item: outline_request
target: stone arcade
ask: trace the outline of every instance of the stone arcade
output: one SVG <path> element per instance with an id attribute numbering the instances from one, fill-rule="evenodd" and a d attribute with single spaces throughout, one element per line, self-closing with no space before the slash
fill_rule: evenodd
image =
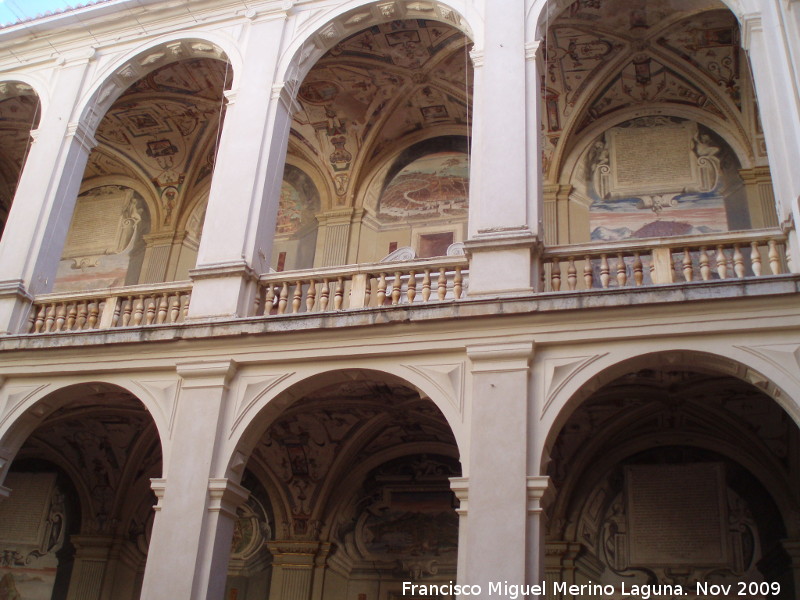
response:
<path id="1" fill-rule="evenodd" d="M 795 228 L 800 212 L 800 4 L 792 0 L 105 0 L 0 29 L 0 599 L 107 600 L 385 600 L 462 597 L 629 598 L 682 591 L 686 597 L 796 598 L 800 588 L 800 248 Z"/>

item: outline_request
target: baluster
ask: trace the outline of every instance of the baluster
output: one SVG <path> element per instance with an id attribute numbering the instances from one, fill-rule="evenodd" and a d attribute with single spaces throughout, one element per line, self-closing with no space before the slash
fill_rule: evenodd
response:
<path id="1" fill-rule="evenodd" d="M 55 320 L 56 308 L 55 304 L 50 304 L 47 309 L 45 321 L 45 332 L 48 333 L 53 331 L 53 325 Z"/>
<path id="2" fill-rule="evenodd" d="M 257 283 L 256 291 L 253 303 L 253 309 L 252 314 L 259 317 L 262 306 L 262 301 L 263 297 L 266 293 L 266 289 L 261 283 Z"/>
<path id="3" fill-rule="evenodd" d="M 147 310 L 146 311 L 146 325 L 150 325 L 155 322 L 157 307 L 157 300 L 153 297 L 149 297 L 146 301 Z"/>
<path id="4" fill-rule="evenodd" d="M 379 277 L 377 291 L 377 302 L 378 306 L 383 306 L 385 302 L 387 285 L 386 273 L 382 272 Z"/>
<path id="5" fill-rule="evenodd" d="M 708 254 L 707 247 L 704 246 L 700 248 L 699 260 L 701 279 L 704 281 L 708 281 L 710 278 L 711 272 L 709 255 Z"/>
<path id="6" fill-rule="evenodd" d="M 460 266 L 455 268 L 455 272 L 453 282 L 453 291 L 455 299 L 460 299 L 462 296 L 463 286 L 462 269 Z"/>
<path id="7" fill-rule="evenodd" d="M 642 286 L 643 282 L 643 278 L 644 272 L 643 265 L 640 254 L 637 250 L 634 254 L 633 268 L 634 282 L 635 286 L 638 287 Z"/>
<path id="8" fill-rule="evenodd" d="M 423 302 L 427 303 L 429 300 L 431 292 L 431 272 L 430 268 L 426 268 L 424 273 L 422 285 L 422 296 Z"/>
<path id="9" fill-rule="evenodd" d="M 46 305 L 42 304 L 39 308 L 36 317 L 34 325 L 34 333 L 41 333 L 43 328 L 45 324 L 46 310 Z"/>
<path id="10" fill-rule="evenodd" d="M 88 311 L 88 303 L 85 299 L 76 303 L 76 320 L 75 329 L 80 330 L 84 329 L 87 321 Z"/>
<path id="11" fill-rule="evenodd" d="M 442 301 L 446 298 L 447 290 L 447 283 L 446 270 L 443 266 L 439 270 L 439 275 L 437 281 L 437 292 L 438 300 Z"/>
<path id="12" fill-rule="evenodd" d="M 119 297 L 115 305 L 114 312 L 112 316 L 111 328 L 115 328 L 119 326 L 122 309 L 123 298 Z"/>
<path id="13" fill-rule="evenodd" d="M 99 306 L 97 300 L 91 300 L 88 306 L 88 314 L 87 323 L 88 329 L 95 329 L 98 321 L 99 315 Z"/>
<path id="14" fill-rule="evenodd" d="M 164 292 L 162 296 L 158 305 L 157 320 L 157 324 L 162 324 L 166 321 L 169 308 L 169 296 L 168 292 Z"/>
<path id="15" fill-rule="evenodd" d="M 311 313 L 313 309 L 316 299 L 316 288 L 317 284 L 316 280 L 312 279 L 309 281 L 309 285 L 306 298 L 306 312 Z"/>
<path id="16" fill-rule="evenodd" d="M 762 264 L 760 250 L 757 242 L 753 241 L 751 244 L 751 253 L 750 258 L 751 262 L 751 266 L 753 273 L 756 277 L 760 277 L 762 272 Z"/>
<path id="17" fill-rule="evenodd" d="M 180 291 L 174 295 L 170 297 L 169 308 L 169 323 L 176 323 L 178 320 L 180 312 Z"/>
<path id="18" fill-rule="evenodd" d="M 275 290 L 274 286 L 269 282 L 266 286 L 265 291 L 264 304 L 263 315 L 267 316 L 271 314 L 275 306 L 275 301 L 276 297 Z"/>
<path id="19" fill-rule="evenodd" d="M 409 277 L 406 295 L 408 300 L 409 304 L 413 303 L 416 296 L 416 272 L 412 269 L 409 273 Z"/>
<path id="20" fill-rule="evenodd" d="M 627 287 L 627 272 L 625 262 L 624 255 L 620 252 L 617 256 L 617 276 L 616 276 L 619 287 Z"/>
<path id="21" fill-rule="evenodd" d="M 372 284 L 374 277 L 368 274 L 366 278 L 364 297 L 364 307 L 370 307 L 370 302 L 372 290 Z"/>
<path id="22" fill-rule="evenodd" d="M 330 289 L 330 283 L 328 278 L 324 278 L 323 281 L 320 300 L 320 311 L 324 313 L 327 309 L 329 301 Z"/>
<path id="23" fill-rule="evenodd" d="M 600 273 L 601 285 L 603 289 L 607 289 L 608 287 L 610 277 L 609 276 L 610 269 L 606 254 L 601 254 L 601 264 Z"/>
<path id="24" fill-rule="evenodd" d="M 572 291 L 576 289 L 577 281 L 577 271 L 574 257 L 570 256 L 568 260 L 568 267 L 567 276 L 568 288 Z"/>
<path id="25" fill-rule="evenodd" d="M 683 258 L 682 263 L 683 269 L 683 273 L 685 281 L 690 282 L 693 280 L 693 267 L 691 254 L 690 250 L 687 246 L 683 252 Z"/>
<path id="26" fill-rule="evenodd" d="M 727 258 L 723 250 L 723 246 L 718 244 L 717 248 L 716 259 L 716 266 L 720 279 L 727 279 Z"/>
<path id="27" fill-rule="evenodd" d="M 344 294 L 344 280 L 340 275 L 337 279 L 336 285 L 334 293 L 334 310 L 338 311 L 342 309 Z"/>
<path id="28" fill-rule="evenodd" d="M 734 271 L 738 279 L 739 278 L 744 278 L 745 272 L 744 259 L 740 249 L 740 244 L 736 243 L 734 246 L 733 262 L 734 266 Z"/>
<path id="29" fill-rule="evenodd" d="M 59 332 L 62 331 L 64 324 L 66 320 L 66 304 L 57 305 L 55 323 L 55 332 Z"/>
<path id="30" fill-rule="evenodd" d="M 75 324 L 77 317 L 77 306 L 76 302 L 71 302 L 67 313 L 66 324 L 66 330 L 70 331 L 74 329 Z"/>
<path id="31" fill-rule="evenodd" d="M 396 271 L 394 275 L 393 285 L 391 295 L 391 305 L 398 305 L 401 294 L 402 280 L 400 271 Z"/>
<path id="32" fill-rule="evenodd" d="M 301 280 L 297 280 L 293 296 L 292 307 L 292 314 L 298 314 L 302 301 L 302 285 L 303 285 Z"/>
<path id="33" fill-rule="evenodd" d="M 279 297 L 277 312 L 278 316 L 284 314 L 288 301 L 288 282 L 283 282 L 280 292 Z"/>
<path id="34" fill-rule="evenodd" d="M 191 291 L 182 294 L 181 303 L 182 301 L 182 316 L 181 320 L 185 321 L 188 317 L 188 313 L 191 297 Z"/>
<path id="35" fill-rule="evenodd" d="M 773 239 L 769 239 L 768 244 L 769 250 L 768 255 L 770 266 L 771 271 L 773 275 L 777 275 L 781 273 L 779 254 L 777 247 L 777 242 Z"/>
<path id="36" fill-rule="evenodd" d="M 593 286 L 593 271 L 591 263 L 591 259 L 589 255 L 584 256 L 585 263 L 583 271 L 585 284 L 587 289 L 591 289 Z"/>
<path id="37" fill-rule="evenodd" d="M 145 307 L 144 306 L 144 296 L 140 294 L 136 299 L 134 303 L 133 314 L 133 326 L 137 327 L 141 325 L 143 320 Z"/>
<path id="38" fill-rule="evenodd" d="M 561 276 L 560 261 L 558 258 L 554 258 L 551 264 L 551 285 L 552 291 L 556 292 L 560 291 L 561 283 Z"/>
<path id="39" fill-rule="evenodd" d="M 131 296 L 128 296 L 124 301 L 123 308 L 122 306 L 121 325 L 123 327 L 127 327 L 129 324 L 131 319 L 133 308 L 133 300 Z"/>

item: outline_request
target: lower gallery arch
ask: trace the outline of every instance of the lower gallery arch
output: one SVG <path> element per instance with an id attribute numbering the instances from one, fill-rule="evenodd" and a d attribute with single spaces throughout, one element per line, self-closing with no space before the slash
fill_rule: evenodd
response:
<path id="1" fill-rule="evenodd" d="M 238 510 L 229 564 L 226 598 L 245 600 L 271 598 L 372 598 L 386 600 L 402 597 L 403 581 L 447 582 L 455 579 L 458 544 L 458 519 L 448 478 L 462 474 L 456 440 L 441 411 L 408 383 L 396 377 L 374 371 L 350 370 L 326 373 L 296 384 L 270 403 L 255 419 L 237 454 L 248 455 L 241 482 L 252 494 Z"/>
<path id="2" fill-rule="evenodd" d="M 588 592 L 568 586 L 601 585 L 606 598 L 673 596 L 678 585 L 687 597 L 707 597 L 711 588 L 734 597 L 743 590 L 748 597 L 794 598 L 800 569 L 798 518 L 800 511 L 797 452 L 800 437 L 796 423 L 765 391 L 731 374 L 737 369 L 708 368 L 701 359 L 674 363 L 652 356 L 613 367 L 613 377 L 598 376 L 599 384 L 550 435 L 544 469 L 554 491 L 546 508 L 545 563 L 548 598 L 576 598 Z"/>
<path id="3" fill-rule="evenodd" d="M 63 388 L 48 395 L 18 419 L 19 425 L 7 433 L 6 440 L 18 447 L 2 485 L 10 491 L 9 497 L 0 501 L 0 598 L 131 600 L 139 597 L 152 524 L 154 497 L 150 489 L 150 478 L 161 476 L 162 450 L 155 423 L 140 400 L 123 388 L 105 383 L 85 383 Z M 23 428 L 29 429 L 23 443 L 13 442 Z"/>

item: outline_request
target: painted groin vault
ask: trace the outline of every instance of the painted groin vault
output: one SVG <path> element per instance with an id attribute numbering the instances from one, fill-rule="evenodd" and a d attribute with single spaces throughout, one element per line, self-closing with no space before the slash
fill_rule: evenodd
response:
<path id="1" fill-rule="evenodd" d="M 103 0 L 0 28 L 0 600 L 386 600 L 459 597 L 455 584 L 477 597 L 511 596 L 510 586 L 528 586 L 525 597 L 570 600 L 592 594 L 619 600 L 634 587 L 700 599 L 699 585 L 759 599 L 793 599 L 800 590 L 800 247 L 794 225 L 800 216 L 800 2 L 748 0 Z"/>

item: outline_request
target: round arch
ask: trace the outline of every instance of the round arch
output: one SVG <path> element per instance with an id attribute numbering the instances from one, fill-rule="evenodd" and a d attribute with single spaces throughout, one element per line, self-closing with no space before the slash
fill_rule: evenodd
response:
<path id="1" fill-rule="evenodd" d="M 300 83 L 314 65 L 330 48 L 347 37 L 372 25 L 400 19 L 418 18 L 442 22 L 458 29 L 476 43 L 476 47 L 481 46 L 483 37 L 482 20 L 474 6 L 464 0 L 456 0 L 446 3 L 435 0 L 419 3 L 417 7 L 396 5 L 386 6 L 372 0 L 350 0 L 320 14 L 298 27 L 296 36 L 288 43 L 278 63 L 278 81 Z"/>
<path id="2" fill-rule="evenodd" d="M 432 401 L 444 417 L 455 439 L 460 456 L 466 457 L 468 431 L 461 421 L 460 400 L 442 385 L 412 368 L 401 365 L 393 366 L 382 365 L 380 369 L 356 364 L 343 369 L 334 367 L 311 373 L 295 373 L 256 393 L 240 413 L 233 424 L 224 452 L 224 476 L 233 478 L 238 481 L 253 449 L 263 433 L 276 421 L 284 410 L 307 393 L 338 383 L 347 383 L 358 379 L 389 382 L 404 386 L 419 393 L 422 398 Z"/>
<path id="3" fill-rule="evenodd" d="M 534 0 L 527 12 L 526 19 L 526 31 L 532 32 L 533 40 L 543 40 L 548 23 L 558 17 L 575 0 Z M 760 13 L 763 9 L 763 5 L 759 5 L 758 0 L 717 0 L 730 10 L 740 23 L 745 14 Z"/>
<path id="4" fill-rule="evenodd" d="M 605 131 L 626 121 L 640 117 L 651 116 L 677 117 L 695 121 L 707 127 L 722 137 L 736 155 L 742 169 L 752 168 L 754 156 L 742 138 L 738 129 L 704 111 L 681 107 L 671 104 L 655 104 L 647 107 L 622 110 L 607 116 L 577 134 L 565 131 L 566 141 L 563 148 L 558 150 L 555 156 L 554 173 L 558 174 L 558 182 L 564 184 L 568 183 L 579 163 L 580 159 L 595 139 Z M 575 141 L 570 141 L 571 136 Z"/>
<path id="5" fill-rule="evenodd" d="M 556 393 L 546 400 L 543 412 L 543 419 L 546 423 L 542 446 L 538 448 L 533 468 L 536 474 L 544 474 L 553 445 L 565 423 L 583 401 L 605 385 L 627 373 L 655 366 L 668 366 L 675 369 L 683 368 L 697 372 L 722 374 L 737 378 L 759 389 L 773 399 L 789 416 L 795 424 L 800 427 L 800 381 L 792 374 L 774 362 L 745 348 L 733 346 L 723 355 L 718 349 L 690 348 L 684 345 L 673 345 L 635 356 L 620 358 L 618 353 L 604 355 L 569 374 Z"/>
<path id="6" fill-rule="evenodd" d="M 156 38 L 130 51 L 103 70 L 89 87 L 87 92 L 79 101 L 76 106 L 75 120 L 86 125 L 90 133 L 94 132 L 107 111 L 118 97 L 132 84 L 156 69 L 177 61 L 193 58 L 210 58 L 227 61 L 231 66 L 231 86 L 238 85 L 236 78 L 241 71 L 243 60 L 236 42 L 228 36 L 214 32 L 193 32 L 178 32 Z"/>
<path id="7" fill-rule="evenodd" d="M 32 93 L 36 96 L 40 104 L 39 114 L 43 116 L 48 108 L 50 100 L 50 88 L 45 80 L 36 75 L 15 71 L 0 74 L 0 86 L 21 83 L 31 88 Z M 6 91 L 2 91 L 2 87 L 0 87 L 0 97 L 7 94 L 12 95 L 10 89 Z"/>
<path id="8" fill-rule="evenodd" d="M 170 447 L 163 441 L 169 438 L 169 421 L 158 402 L 145 388 L 123 378 L 92 378 L 72 378 L 68 381 L 36 387 L 33 392 L 22 398 L 0 418 L 0 449 L 2 449 L 4 462 L 0 460 L 0 486 L 15 455 L 19 449 L 42 422 L 57 409 L 80 397 L 87 386 L 97 391 L 121 391 L 134 397 L 141 403 L 155 425 L 162 454 L 166 465 Z"/>

